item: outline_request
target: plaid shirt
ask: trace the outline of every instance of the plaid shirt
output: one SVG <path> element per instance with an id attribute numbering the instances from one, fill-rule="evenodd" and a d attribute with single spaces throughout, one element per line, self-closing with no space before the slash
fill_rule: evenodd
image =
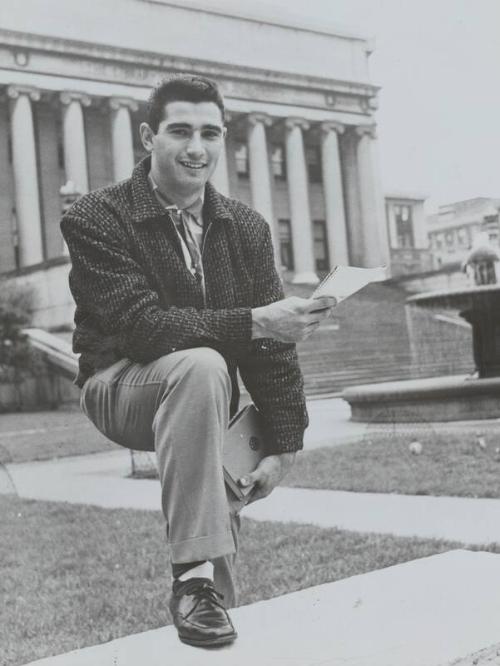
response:
<path id="1" fill-rule="evenodd" d="M 236 375 L 237 368 L 253 401 L 262 414 L 268 431 L 271 453 L 293 451 L 303 447 L 303 432 L 308 423 L 302 379 L 294 344 L 282 343 L 269 338 L 251 340 L 252 320 L 251 309 L 283 298 L 282 284 L 275 270 L 270 230 L 265 220 L 256 212 L 240 202 L 220 195 L 210 184 L 206 184 L 203 217 L 207 227 L 203 251 L 206 291 L 205 303 L 200 284 L 186 266 L 173 221 L 151 192 L 147 177 L 151 160 L 147 158 L 136 166 L 130 179 L 82 196 L 63 217 L 61 227 L 71 258 L 70 286 L 76 305 L 73 350 L 81 354 L 76 384 L 81 386 L 90 375 L 122 358 L 144 364 L 174 351 L 203 346 L 214 348 L 225 357 L 233 387 L 231 414 L 236 413 L 239 397 Z"/>

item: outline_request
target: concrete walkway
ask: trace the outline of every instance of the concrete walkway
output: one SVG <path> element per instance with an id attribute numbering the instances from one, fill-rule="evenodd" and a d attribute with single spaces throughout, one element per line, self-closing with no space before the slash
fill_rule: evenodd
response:
<path id="1" fill-rule="evenodd" d="M 457 550 L 311 588 L 236 609 L 231 614 L 240 636 L 231 647 L 210 651 L 186 646 L 179 642 L 172 626 L 117 639 L 105 644 L 33 662 L 31 666 L 135 666 L 142 664 L 149 666 L 256 666 L 440 666 L 491 645 L 498 640 L 498 619 L 500 615 L 500 599 L 497 582 L 500 578 L 500 556 L 488 553 L 475 553 Z"/>
<path id="2" fill-rule="evenodd" d="M 304 446 L 306 451 L 321 447 L 340 445 L 369 438 L 372 434 L 385 433 L 392 435 L 400 433 L 405 434 L 425 432 L 465 432 L 488 434 L 497 432 L 500 440 L 500 419 L 439 423 L 409 423 L 394 424 L 358 423 L 350 420 L 350 405 L 340 398 L 314 398 L 307 401 L 310 420 L 310 425 L 305 434 Z M 53 456 L 68 455 L 67 438 L 72 437 L 73 450 L 79 447 L 82 453 L 108 449 L 117 447 L 104 438 L 80 411 L 77 406 L 55 411 L 30 413 L 0 414 L 0 453 L 2 461 L 9 461 L 9 456 L 1 453 L 7 446 L 12 451 L 30 443 L 42 443 L 45 451 L 50 441 Z"/>
<path id="3" fill-rule="evenodd" d="M 321 447 L 343 445 L 351 442 L 363 440 L 377 434 L 386 433 L 392 436 L 399 434 L 412 435 L 435 433 L 444 434 L 463 433 L 491 435 L 497 434 L 500 441 L 500 419 L 491 419 L 445 422 L 429 422 L 423 421 L 415 423 L 363 423 L 351 421 L 351 412 L 349 404 L 340 398 L 317 398 L 308 400 L 307 405 L 310 418 L 310 424 L 305 434 L 304 447 L 306 451 Z"/>
<path id="4" fill-rule="evenodd" d="M 264 501 L 255 503 L 247 508 L 244 515 L 257 520 L 288 521 L 313 524 L 323 527 L 336 527 L 357 532 L 388 533 L 399 536 L 455 540 L 470 545 L 483 545 L 491 543 L 500 543 L 500 499 L 485 499 L 419 496 L 302 489 L 298 488 L 278 488 Z"/>
<path id="5" fill-rule="evenodd" d="M 500 499 L 485 499 L 415 496 L 288 488 L 277 488 L 269 497 L 246 508 L 242 515 L 258 520 L 309 523 L 324 527 L 335 527 L 354 531 L 457 540 L 466 544 L 484 545 L 493 542 L 500 543 Z M 8 465 L 6 470 L 11 481 L 11 491 L 24 498 L 96 505 L 107 508 L 127 508 L 147 510 L 160 510 L 160 487 L 158 481 L 126 478 L 130 473 L 130 456 L 127 450 L 67 458 L 35 463 Z"/>

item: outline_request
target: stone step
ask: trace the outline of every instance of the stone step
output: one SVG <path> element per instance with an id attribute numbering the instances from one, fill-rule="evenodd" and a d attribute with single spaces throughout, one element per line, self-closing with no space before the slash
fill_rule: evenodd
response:
<path id="1" fill-rule="evenodd" d="M 150 666 L 329 666 L 441 666 L 498 642 L 500 556 L 490 553 L 455 550 L 297 592 L 236 609 L 230 612 L 240 636 L 232 646 L 210 651 L 184 645 L 178 641 L 174 627 L 170 626 L 114 640 L 108 643 L 33 662 L 30 666 L 134 666 L 141 663 Z"/>

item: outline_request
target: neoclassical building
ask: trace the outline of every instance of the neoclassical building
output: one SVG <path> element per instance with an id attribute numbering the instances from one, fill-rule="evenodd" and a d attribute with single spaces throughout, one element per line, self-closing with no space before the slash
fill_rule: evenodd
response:
<path id="1" fill-rule="evenodd" d="M 270 224 L 276 247 L 276 259 L 287 281 L 312 284 L 334 263 L 349 263 L 365 267 L 389 263 L 389 244 L 383 196 L 379 181 L 376 126 L 377 88 L 370 82 L 368 64 L 372 43 L 365 38 L 313 23 L 300 25 L 280 18 L 265 18 L 242 11 L 230 16 L 212 2 L 153 0 L 105 0 L 91 5 L 74 0 L 3 0 L 0 39 L 0 274 L 35 285 L 37 295 L 36 325 L 54 329 L 67 327 L 72 322 L 73 306 L 66 282 L 70 263 L 58 228 L 63 207 L 72 197 L 128 177 L 136 161 L 143 155 L 138 132 L 150 88 L 166 73 L 195 72 L 217 79 L 225 96 L 228 113 L 228 138 L 213 181 L 222 193 L 241 199 L 259 210 Z"/>

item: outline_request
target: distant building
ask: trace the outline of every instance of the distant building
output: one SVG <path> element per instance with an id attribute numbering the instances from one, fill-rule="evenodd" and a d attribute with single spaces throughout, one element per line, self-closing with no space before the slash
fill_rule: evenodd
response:
<path id="1" fill-rule="evenodd" d="M 391 272 L 393 276 L 412 273 L 420 273 L 432 270 L 434 266 L 433 258 L 429 250 L 424 209 L 425 196 L 416 194 L 393 193 L 385 196 L 386 217 L 390 250 Z"/>
<path id="2" fill-rule="evenodd" d="M 429 239 L 429 246 L 438 267 L 461 263 L 465 260 L 473 243 L 474 237 L 481 232 L 487 232 L 491 243 L 498 246 L 500 233 L 499 221 L 500 205 L 500 199 L 480 197 L 440 206 L 437 213 L 427 217 L 427 231 Z"/>

